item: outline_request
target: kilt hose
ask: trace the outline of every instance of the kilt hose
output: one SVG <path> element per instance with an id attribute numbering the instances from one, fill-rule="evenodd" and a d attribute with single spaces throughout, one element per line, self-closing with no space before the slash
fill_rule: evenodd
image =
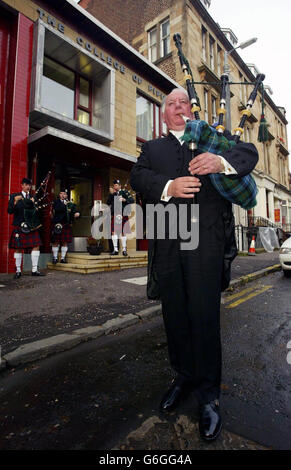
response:
<path id="1" fill-rule="evenodd" d="M 62 226 L 62 230 L 60 234 L 56 234 L 52 231 L 51 243 L 56 243 L 61 245 L 64 243 L 71 243 L 72 241 L 72 226 L 69 224 L 65 224 Z"/>
<path id="2" fill-rule="evenodd" d="M 126 235 L 131 234 L 130 225 L 128 222 L 129 218 L 128 216 L 123 216 L 122 218 L 122 223 L 118 223 L 119 219 L 120 220 L 118 216 L 111 215 L 111 234 L 116 233 L 114 234 L 121 235 Z"/>
<path id="3" fill-rule="evenodd" d="M 24 233 L 22 232 L 20 227 L 15 227 L 12 232 L 10 239 L 9 246 L 10 249 L 25 249 L 32 248 L 36 246 L 41 246 L 42 244 L 38 230 L 35 230 L 28 233 Z"/>

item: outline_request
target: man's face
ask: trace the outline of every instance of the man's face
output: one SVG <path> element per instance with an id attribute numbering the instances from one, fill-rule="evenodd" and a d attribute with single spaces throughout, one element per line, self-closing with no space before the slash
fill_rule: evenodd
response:
<path id="1" fill-rule="evenodd" d="M 20 186 L 22 187 L 22 191 L 26 193 L 29 193 L 31 189 L 31 185 L 26 183 L 24 183 Z"/>
<path id="2" fill-rule="evenodd" d="M 119 191 L 121 189 L 121 185 L 116 183 L 116 184 L 113 185 L 114 191 Z"/>
<path id="3" fill-rule="evenodd" d="M 182 114 L 187 117 L 191 118 L 190 103 L 188 97 L 183 91 L 175 90 L 167 96 L 165 104 L 165 109 L 163 115 L 163 119 L 167 126 L 169 130 L 183 130 L 185 127 L 185 123 L 181 115 Z"/>
<path id="4" fill-rule="evenodd" d="M 63 200 L 68 198 L 68 196 L 66 192 L 60 192 L 60 199 L 62 199 Z"/>

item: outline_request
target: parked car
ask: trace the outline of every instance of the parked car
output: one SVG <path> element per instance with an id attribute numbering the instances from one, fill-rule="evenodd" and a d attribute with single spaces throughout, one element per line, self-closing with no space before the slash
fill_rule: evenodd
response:
<path id="1" fill-rule="evenodd" d="M 287 239 L 286 239 L 281 246 L 279 252 L 279 256 L 280 264 L 281 264 L 284 275 L 288 275 L 291 271 L 291 237 Z"/>

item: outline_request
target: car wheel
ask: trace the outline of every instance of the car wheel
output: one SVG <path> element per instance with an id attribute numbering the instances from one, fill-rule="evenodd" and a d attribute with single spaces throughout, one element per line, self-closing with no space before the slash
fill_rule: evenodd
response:
<path id="1" fill-rule="evenodd" d="M 288 270 L 284 270 L 283 268 L 283 272 L 284 276 L 288 277 L 290 275 L 290 271 Z"/>

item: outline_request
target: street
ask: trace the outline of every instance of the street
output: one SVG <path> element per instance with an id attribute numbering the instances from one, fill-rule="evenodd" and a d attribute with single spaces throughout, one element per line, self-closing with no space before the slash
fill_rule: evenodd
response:
<path id="1" fill-rule="evenodd" d="M 290 399 L 291 381 L 290 377 L 291 365 L 287 361 L 287 344 L 291 340 L 290 321 L 290 278 L 284 278 L 281 270 L 223 295 L 221 319 L 223 354 L 223 372 L 221 396 L 221 403 L 224 431 L 214 444 L 204 444 L 199 440 L 197 432 L 197 403 L 192 395 L 175 412 L 161 417 L 158 410 L 159 400 L 172 379 L 168 361 L 166 341 L 162 321 L 160 317 L 134 325 L 120 332 L 85 343 L 71 350 L 13 370 L 3 371 L 1 375 L 0 436 L 0 449 L 56 449 L 79 450 L 142 449 L 219 449 L 226 448 L 291 449 Z"/>

